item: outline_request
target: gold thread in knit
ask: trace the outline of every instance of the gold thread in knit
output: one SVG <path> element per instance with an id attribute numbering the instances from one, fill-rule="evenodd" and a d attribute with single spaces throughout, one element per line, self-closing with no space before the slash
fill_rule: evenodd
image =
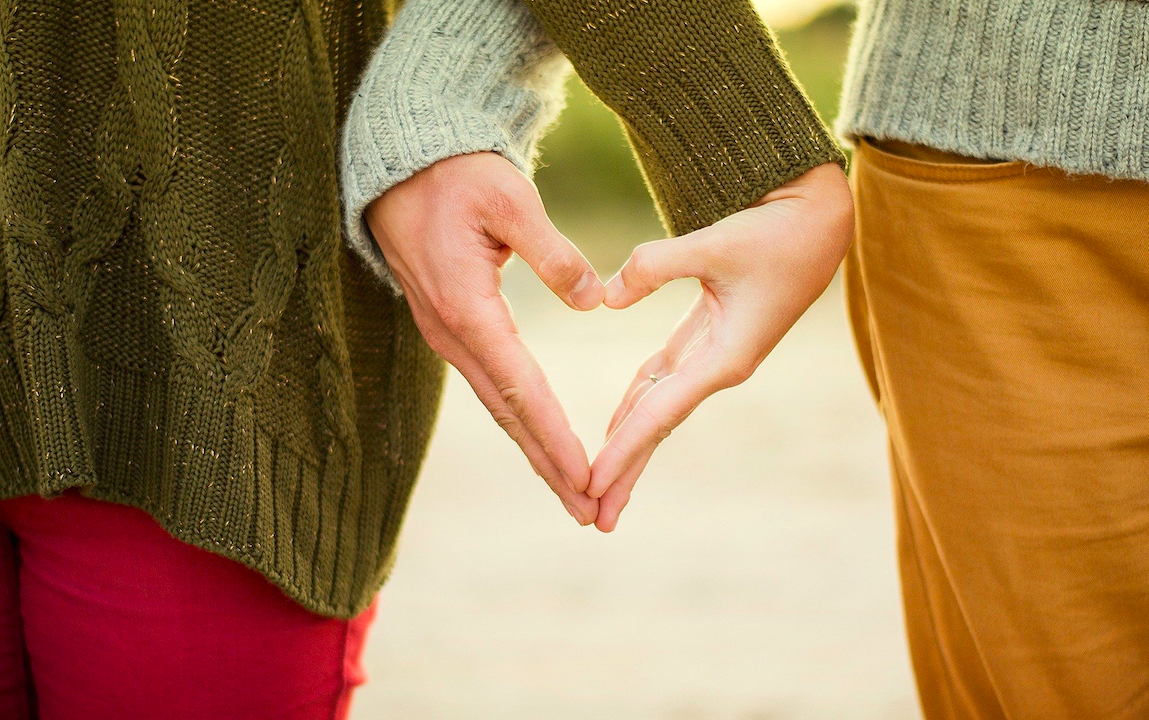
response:
<path id="1" fill-rule="evenodd" d="M 80 486 L 90 496 L 143 508 L 176 537 L 255 568 L 308 609 L 345 618 L 365 608 L 391 568 L 396 540 L 438 408 L 444 365 L 424 343 L 403 300 L 393 298 L 343 246 L 334 142 L 356 85 L 386 29 L 391 3 L 350 0 L 267 0 L 255 5 L 203 0 L 0 0 L 0 126 L 5 132 L 0 179 L 5 316 L 0 316 L 0 498 Z M 784 102 L 786 76 L 754 52 L 768 42 L 751 23 L 735 31 L 684 37 L 680 23 L 652 23 L 663 4 L 596 0 L 595 8 L 619 9 L 590 31 L 579 25 L 584 10 L 576 0 L 536 0 L 562 50 L 579 57 L 587 82 L 608 98 L 642 141 L 642 158 L 653 186 L 682 190 L 658 195 L 667 217 L 705 218 L 754 190 L 760 170 L 776 162 L 782 124 L 751 114 L 803 108 Z M 713 17 L 692 1 L 686 9 L 720 28 L 752 11 L 747 0 L 708 0 Z M 786 171 L 819 160 L 817 118 L 799 112 L 799 158 Z"/>
<path id="2" fill-rule="evenodd" d="M 342 516 L 349 493 L 357 503 L 360 491 L 360 448 L 354 413 L 354 389 L 349 356 L 339 320 L 343 306 L 338 262 L 343 248 L 340 234 L 331 232 L 340 222 L 338 195 L 331 192 L 332 183 L 313 183 L 315 173 L 292 174 L 292 165 L 297 156 L 323 159 L 323 167 L 335 168 L 334 101 L 322 27 L 313 5 L 304 2 L 295 15 L 285 37 L 279 70 L 279 98 L 286 141 L 277 164 L 269 197 L 269 221 L 272 235 L 281 244 L 290 232 L 302 233 L 300 251 L 306 260 L 301 273 L 321 351 L 318 367 L 324 413 L 331 435 L 326 454 L 322 487 L 339 498 L 337 513 Z M 319 573 L 333 576 L 345 547 L 320 525 L 321 536 L 316 539 L 312 557 L 312 588 Z M 280 203 L 295 195 L 294 207 L 303 209 L 298 217 L 285 217 Z M 326 76 L 314 77 L 316 67 Z"/>
<path id="3" fill-rule="evenodd" d="M 4 0 L 0 5 L 0 112 L 4 112 L 5 132 L 0 169 L 0 210 L 6 297 L 4 326 L 10 334 L 13 344 L 31 348 L 15 357 L 16 372 L 8 375 L 20 387 L 9 394 L 23 396 L 23 407 L 5 408 L 5 415 L 23 413 L 25 417 L 11 421 L 30 444 L 22 453 L 29 461 L 16 471 L 34 475 L 38 491 L 49 495 L 71 486 L 92 484 L 94 474 L 86 443 L 73 440 L 88 436 L 77 402 L 75 357 L 68 346 L 58 342 L 59 337 L 74 339 L 70 302 L 63 287 L 64 254 L 48 223 L 43 179 L 51 170 L 38 150 L 39 135 L 31 130 L 45 110 L 38 103 L 50 105 L 59 99 L 49 94 L 21 97 L 38 80 L 33 74 L 38 43 L 27 25 L 35 20 L 15 2 Z"/>

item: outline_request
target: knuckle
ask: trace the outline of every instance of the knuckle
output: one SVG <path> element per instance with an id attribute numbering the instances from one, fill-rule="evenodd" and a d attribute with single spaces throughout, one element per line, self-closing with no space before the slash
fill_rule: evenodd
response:
<path id="1" fill-rule="evenodd" d="M 494 409 L 490 413 L 498 425 L 513 439 L 517 441 L 523 435 L 523 426 L 519 418 L 510 411 L 506 409 Z"/>
<path id="2" fill-rule="evenodd" d="M 519 222 L 524 216 L 524 201 L 527 197 L 524 193 L 523 183 L 520 179 L 512 176 L 490 180 L 482 193 L 477 194 L 477 202 L 480 210 L 487 215 L 509 223 Z"/>
<path id="3" fill-rule="evenodd" d="M 437 316 L 444 325 L 453 331 L 470 323 L 476 312 L 477 290 L 472 286 L 468 286 L 462 278 L 454 276 L 441 276 L 436 278 L 424 288 L 427 307 Z"/>
<path id="4" fill-rule="evenodd" d="M 558 248 L 547 254 L 540 264 L 539 269 L 539 276 L 550 284 L 565 288 L 574 286 L 582 277 L 585 271 L 582 261 L 570 250 L 566 248 Z"/>
<path id="5" fill-rule="evenodd" d="M 628 285 L 632 283 L 643 284 L 649 283 L 653 278 L 655 269 L 653 252 L 648 245 L 641 245 L 634 250 L 630 259 L 623 269 L 624 279 Z"/>
<path id="6" fill-rule="evenodd" d="M 451 297 L 439 295 L 430 300 L 432 308 L 445 328 L 453 334 L 457 335 L 468 326 L 468 320 L 465 312 L 459 304 Z"/>
<path id="7" fill-rule="evenodd" d="M 509 412 L 515 416 L 516 420 L 521 416 L 526 407 L 526 393 L 522 388 L 515 386 L 509 386 L 500 389 L 500 395 Z"/>
<path id="8" fill-rule="evenodd" d="M 731 387 L 742 384 L 751 378 L 757 368 L 758 363 L 748 358 L 740 358 L 731 362 L 725 376 L 725 387 Z"/>
<path id="9" fill-rule="evenodd" d="M 645 415 L 653 430 L 652 439 L 655 444 L 660 444 L 671 435 L 676 426 L 673 420 L 654 416 L 649 410 L 640 403 L 636 408 L 636 412 Z"/>
<path id="10" fill-rule="evenodd" d="M 450 348 L 450 344 L 447 339 L 442 333 L 432 331 L 423 333 L 424 338 L 431 350 L 445 358 Z"/>
<path id="11" fill-rule="evenodd" d="M 492 190 L 484 204 L 483 211 L 489 216 L 510 224 L 518 223 L 521 219 L 522 212 L 519 204 L 515 198 L 500 191 Z"/>

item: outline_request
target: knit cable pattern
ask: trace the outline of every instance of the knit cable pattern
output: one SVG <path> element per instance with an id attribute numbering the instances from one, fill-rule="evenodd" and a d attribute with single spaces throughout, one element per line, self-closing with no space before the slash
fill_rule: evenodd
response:
<path id="1" fill-rule="evenodd" d="M 113 0 L 117 24 L 117 69 L 130 113 L 139 165 L 139 179 L 126 178 L 139 184 L 134 188 L 135 210 L 139 215 L 141 231 L 148 244 L 165 299 L 163 324 L 167 327 L 179 360 L 194 368 L 200 374 L 226 376 L 221 349 L 216 343 L 209 296 L 195 270 L 195 255 L 175 239 L 190 236 L 188 217 L 172 184 L 179 160 L 180 122 L 176 88 L 179 81 L 176 66 L 182 52 L 186 31 L 187 9 L 184 0 L 154 0 L 151 4 L 132 0 Z M 102 185 L 114 197 L 123 191 L 110 180 Z"/>
<path id="2" fill-rule="evenodd" d="M 87 496 L 142 508 L 175 537 L 254 568 L 307 608 L 326 615 L 350 618 L 368 605 L 390 570 L 399 531 L 433 426 L 443 379 L 443 364 L 423 342 L 404 300 L 387 291 L 344 243 L 336 144 L 357 87 L 398 3 L 349 0 L 262 0 L 258 3 L 179 0 L 0 0 L 0 282 L 6 290 L 0 318 L 0 498 L 81 488 Z M 703 72 L 678 76 L 673 104 L 619 102 L 627 126 L 642 129 L 644 162 L 657 187 L 680 184 L 685 192 L 657 195 L 669 215 L 715 216 L 752 190 L 767 159 L 794 154 L 732 141 L 770 113 L 781 74 L 762 74 L 763 61 L 739 48 L 765 42 L 760 25 L 687 39 L 679 26 L 627 22 L 608 35 L 586 34 L 586 6 L 566 0 L 535 0 L 561 49 L 579 58 L 596 90 L 607 97 L 634 98 L 643 78 L 668 63 L 678 74 L 695 55 Z M 562 65 L 535 21 L 511 0 L 461 0 L 418 0 L 438 22 L 412 25 L 413 40 L 390 44 L 414 49 L 371 81 L 376 88 L 424 88 L 417 94 L 372 93 L 364 118 L 389 116 L 388 101 L 404 101 L 394 133 L 367 128 L 372 147 L 404 149 L 405 117 L 466 131 L 471 117 L 496 130 L 490 148 L 527 156 L 547 111 L 529 89 L 547 86 Z M 437 103 L 436 78 L 459 89 L 451 109 Z M 708 20 L 720 29 L 730 2 L 745 10 L 745 0 L 719 0 L 720 12 Z M 587 62 L 598 54 L 627 71 L 621 75 Z M 706 171 L 696 176 L 663 170 L 693 167 L 697 152 Z M 434 136 L 419 134 L 410 145 L 434 152 Z M 715 96 L 712 81 L 726 76 L 740 79 Z M 705 122 L 712 102 L 722 103 L 718 121 Z M 818 159 L 800 152 L 790 171 Z M 495 37 L 529 37 L 528 43 L 489 41 Z M 708 18 L 704 4 L 688 3 L 690 12 Z M 497 80 L 508 66 L 513 82 Z M 734 102 L 744 92 L 754 103 Z"/>
<path id="3" fill-rule="evenodd" d="M 13 0 L 0 0 L 0 74 L 5 80 L 0 86 L 0 120 L 3 124 L 3 135 L 0 147 L 0 206 L 4 228 L 5 243 L 0 243 L 0 263 L 7 267 L 7 240 L 12 202 L 10 184 L 2 180 L 9 176 L 9 158 L 16 134 L 15 121 L 15 69 L 10 54 L 11 36 L 15 19 L 14 15 L 15 9 Z M 8 291 L 7 272 L 0 279 L 0 317 L 6 316 Z"/>
<path id="4" fill-rule="evenodd" d="M 52 493 L 70 486 L 92 484 L 94 475 L 87 443 L 75 441 L 89 436 L 78 404 L 76 358 L 69 345 L 58 342 L 62 339 L 74 340 L 75 331 L 64 269 L 65 259 L 57 228 L 48 223 L 46 181 L 50 182 L 52 170 L 50 157 L 39 149 L 41 137 L 37 127 L 52 111 L 57 98 L 44 85 L 42 76 L 46 70 L 40 56 L 43 35 L 32 25 L 37 20 L 22 3 L 0 0 L 0 110 L 5 132 L 0 153 L 0 213 L 3 219 L 2 236 L 6 325 L 15 348 L 29 348 L 15 357 L 18 373 L 9 375 L 21 386 L 6 393 L 11 397 L 23 397 L 28 422 L 8 421 L 10 434 L 26 427 L 30 447 L 12 455 L 27 459 L 27 465 L 11 470 L 33 478 L 39 492 Z"/>
<path id="5" fill-rule="evenodd" d="M 295 232 L 302 240 L 299 250 L 306 259 L 302 276 L 321 353 L 317 365 L 323 409 L 330 434 L 323 471 L 323 488 L 339 499 L 335 525 L 322 527 L 310 561 L 316 566 L 311 574 L 313 593 L 320 576 L 328 576 L 324 586 L 330 586 L 344 552 L 354 556 L 356 548 L 337 541 L 336 529 L 348 504 L 355 505 L 361 493 L 361 450 L 355 415 L 355 397 L 350 358 L 342 324 L 343 302 L 339 263 L 343 246 L 337 229 L 340 221 L 334 144 L 336 136 L 333 86 L 321 24 L 315 6 L 304 2 L 290 24 L 280 61 L 280 106 L 286 138 L 269 197 L 269 216 L 272 237 L 286 238 Z M 326 173 L 293 175 L 293 163 L 303 157 L 320 162 Z M 290 207 L 304 210 L 296 219 L 284 211 Z"/>

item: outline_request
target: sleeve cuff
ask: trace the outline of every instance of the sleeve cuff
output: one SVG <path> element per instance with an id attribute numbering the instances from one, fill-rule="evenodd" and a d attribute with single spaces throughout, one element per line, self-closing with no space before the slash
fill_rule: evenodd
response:
<path id="1" fill-rule="evenodd" d="M 564 107 L 563 85 L 570 66 L 521 0 L 409 0 L 386 39 L 374 54 L 352 100 L 341 135 L 340 174 L 344 231 L 348 242 L 381 282 L 397 293 L 402 293 L 364 219 L 364 209 L 389 189 L 444 158 L 484 151 L 499 152 L 528 176 L 532 174 L 537 140 Z"/>
<path id="2" fill-rule="evenodd" d="M 834 161 L 844 166 L 846 158 L 790 71 L 774 38 L 748 0 L 662 0 L 640 3 L 623 0 L 527 0 L 588 87 L 620 117 L 666 226 L 678 235 L 709 225 L 752 204 L 770 191 L 818 165 Z"/>

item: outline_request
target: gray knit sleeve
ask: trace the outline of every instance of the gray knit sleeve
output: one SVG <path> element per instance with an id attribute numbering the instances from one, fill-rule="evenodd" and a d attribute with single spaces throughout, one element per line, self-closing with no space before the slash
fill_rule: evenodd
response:
<path id="1" fill-rule="evenodd" d="M 365 207 L 393 186 L 443 158 L 488 150 L 500 153 L 528 175 L 532 173 L 538 137 L 557 116 L 564 104 L 563 87 L 570 66 L 522 0 L 408 0 L 383 43 L 376 50 L 353 98 L 341 136 L 340 176 L 346 239 L 384 283 L 401 293 L 363 217 Z"/>

